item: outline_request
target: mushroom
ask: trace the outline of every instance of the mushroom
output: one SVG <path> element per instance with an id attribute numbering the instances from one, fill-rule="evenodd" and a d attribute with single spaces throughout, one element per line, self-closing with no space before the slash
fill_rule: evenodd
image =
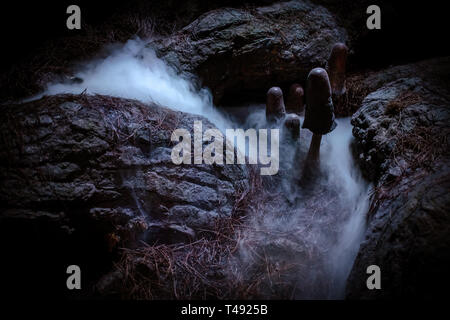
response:
<path id="1" fill-rule="evenodd" d="M 286 105 L 288 110 L 295 113 L 300 114 L 303 112 L 304 108 L 304 91 L 301 85 L 296 83 L 295 83 L 290 86 L 290 87 Z"/>
<path id="2" fill-rule="evenodd" d="M 290 136 L 293 140 L 297 140 L 299 138 L 300 134 L 300 118 L 298 115 L 294 114 L 288 114 L 286 117 L 284 124 L 285 128 L 287 129 L 290 134 Z"/>
<path id="3" fill-rule="evenodd" d="M 320 164 L 320 146 L 322 135 L 330 132 L 335 129 L 336 125 L 334 111 L 331 95 L 331 87 L 327 72 L 322 68 L 315 68 L 309 72 L 307 80 L 306 103 L 305 118 L 302 127 L 310 130 L 313 134 L 305 165 L 306 174 L 315 172 L 318 168 Z"/>
<path id="4" fill-rule="evenodd" d="M 271 121 L 275 119 L 279 119 L 284 117 L 286 112 L 284 103 L 282 90 L 278 87 L 273 87 L 268 90 L 267 95 L 266 112 L 266 116 L 267 120 Z"/>
<path id="5" fill-rule="evenodd" d="M 337 43 L 333 46 L 328 62 L 328 72 L 330 77 L 330 81 L 333 94 L 338 96 L 344 94 L 346 90 L 345 85 L 345 76 L 346 62 L 348 50 L 347 46 L 343 43 Z"/>

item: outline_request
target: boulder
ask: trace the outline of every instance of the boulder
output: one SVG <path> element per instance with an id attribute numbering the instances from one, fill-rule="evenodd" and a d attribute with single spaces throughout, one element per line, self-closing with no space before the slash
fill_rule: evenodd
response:
<path id="1" fill-rule="evenodd" d="M 145 105 L 136 101 L 100 96 L 47 96 L 40 100 L 20 105 L 3 106 L 1 128 L 2 135 L 0 159 L 1 167 L 0 195 L 4 217 L 20 218 L 56 217 L 60 214 L 70 221 L 71 217 L 85 215 L 102 223 L 111 224 L 111 232 L 131 232 L 145 224 L 160 221 L 187 225 L 194 228 L 206 228 L 212 225 L 214 218 L 231 216 L 235 191 L 246 181 L 246 168 L 236 165 L 175 165 L 171 159 L 171 133 L 176 128 L 192 129 L 194 120 L 203 120 L 205 130 L 214 127 L 209 121 L 201 117 L 174 111 L 153 105 Z"/>
<path id="2" fill-rule="evenodd" d="M 198 232 L 214 228 L 217 219 L 230 217 L 233 211 L 235 195 L 247 185 L 247 171 L 245 165 L 174 165 L 171 159 L 171 134 L 175 128 L 184 128 L 192 132 L 194 120 L 202 120 L 204 130 L 215 127 L 205 118 L 135 101 L 104 96 L 74 95 L 57 95 L 18 105 L 4 105 L 0 114 L 0 209 L 2 244 L 11 255 L 6 254 L 5 259 L 14 257 L 18 259 L 13 265 L 29 265 L 22 259 L 42 262 L 36 269 L 44 273 L 63 272 L 68 265 L 75 263 L 85 267 L 91 279 L 109 270 L 115 252 L 121 247 L 136 247 L 141 240 L 150 243 L 173 243 L 193 240 Z M 25 286 L 30 277 L 22 277 Z M 56 281 L 59 277 L 47 275 Z"/>
<path id="3" fill-rule="evenodd" d="M 364 174 L 375 182 L 374 193 L 367 219 L 367 231 L 347 283 L 347 297 L 352 299 L 395 298 L 413 297 L 417 298 L 448 297 L 449 278 L 447 274 L 450 263 L 450 179 L 450 107 L 449 84 L 450 58 L 441 58 L 408 65 L 398 66 L 369 75 L 363 84 L 368 86 L 371 93 L 366 96 L 360 109 L 354 114 L 352 121 L 355 140 L 354 150 Z M 367 267 L 374 264 L 381 268 L 381 290 L 369 290 L 366 285 Z"/>
<path id="4" fill-rule="evenodd" d="M 347 33 L 336 21 L 333 15 L 324 7 L 305 1 L 279 2 L 268 6 L 247 9 L 225 8 L 213 10 L 202 15 L 194 21 L 169 37 L 151 41 L 148 46 L 155 49 L 158 55 L 181 72 L 194 73 L 200 77 L 203 85 L 211 89 L 216 103 L 239 94 L 239 96 L 259 97 L 271 87 L 275 85 L 288 85 L 297 81 L 305 81 L 307 75 L 312 68 L 325 66 L 332 47 L 337 42 L 347 42 Z"/>

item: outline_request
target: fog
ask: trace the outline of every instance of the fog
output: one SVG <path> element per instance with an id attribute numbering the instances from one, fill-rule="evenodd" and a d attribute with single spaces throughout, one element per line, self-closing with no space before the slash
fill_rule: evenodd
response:
<path id="1" fill-rule="evenodd" d="M 266 123 L 264 105 L 250 105 L 242 108 L 250 111 L 247 117 L 238 123 L 246 128 L 279 127 L 283 130 L 280 148 L 280 174 L 276 177 L 270 177 L 266 182 L 267 194 L 258 199 L 258 206 L 252 210 L 244 232 L 238 237 L 239 251 L 230 264 L 231 277 L 236 278 L 245 283 L 259 283 L 263 298 L 326 299 L 340 299 L 345 297 L 345 284 L 364 234 L 365 226 L 365 215 L 368 211 L 370 184 L 363 179 L 351 153 L 352 129 L 349 118 L 336 119 L 338 124 L 336 129 L 322 138 L 320 154 L 321 163 L 318 175 L 312 183 L 302 185 L 302 172 L 312 135 L 310 131 L 301 129 L 299 139 L 293 142 L 281 119 L 278 123 Z M 242 116 L 242 110 L 233 110 Z"/>
<path id="2" fill-rule="evenodd" d="M 105 48 L 104 57 L 81 63 L 74 69 L 78 70 L 71 76 L 83 81 L 68 81 L 48 83 L 45 91 L 29 100 L 37 99 L 45 95 L 52 95 L 64 93 L 79 94 L 84 92 L 88 94 L 98 94 L 139 100 L 146 103 L 151 102 L 176 110 L 205 116 L 220 129 L 227 127 L 227 119 L 214 109 L 212 103 L 212 96 L 208 88 L 200 88 L 194 76 L 186 74 L 181 75 L 156 56 L 154 51 L 146 47 L 147 41 L 140 39 L 133 39 L 123 44 L 115 44 Z"/>
<path id="3" fill-rule="evenodd" d="M 321 171 L 318 179 L 313 186 L 301 186 L 299 182 L 311 136 L 310 131 L 301 129 L 299 141 L 292 141 L 284 131 L 282 135 L 280 171 L 277 176 L 268 178 L 268 188 L 270 195 L 249 213 L 245 234 L 238 236 L 239 248 L 228 267 L 228 276 L 243 281 L 254 281 L 258 276 L 264 297 L 307 298 L 343 298 L 345 283 L 363 236 L 365 216 L 368 209 L 368 195 L 370 186 L 363 180 L 351 154 L 350 146 L 352 139 L 350 118 L 337 119 L 338 125 L 334 131 L 323 137 L 321 148 Z M 115 45 L 107 48 L 105 57 L 80 64 L 73 76 L 82 80 L 49 83 L 45 91 L 31 99 L 36 99 L 45 95 L 68 93 L 78 94 L 82 93 L 107 95 L 139 100 L 145 103 L 152 102 L 180 111 L 203 115 L 221 130 L 228 128 L 256 128 L 283 127 L 283 123 L 266 123 L 263 105 L 243 106 L 245 116 L 236 117 L 219 111 L 213 106 L 211 92 L 206 88 L 200 88 L 196 79 L 190 75 L 178 74 L 150 49 L 145 47 L 145 40 L 133 39 L 122 45 Z M 283 292 L 288 288 L 292 291 Z"/>

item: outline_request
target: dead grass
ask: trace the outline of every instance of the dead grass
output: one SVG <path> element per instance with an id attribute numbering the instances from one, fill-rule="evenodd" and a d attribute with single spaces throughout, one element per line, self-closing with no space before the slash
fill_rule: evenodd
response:
<path id="1" fill-rule="evenodd" d="M 418 168 L 420 167 L 431 168 L 434 162 L 444 155 L 449 153 L 448 147 L 450 134 L 450 130 L 441 128 L 420 126 L 416 126 L 412 132 L 398 137 L 396 146 L 393 152 L 394 160 L 401 158 L 405 158 L 410 165 L 410 168 Z"/>
<path id="2" fill-rule="evenodd" d="M 330 236 L 339 230 L 333 230 L 338 224 L 340 210 L 333 197 L 318 204 L 312 197 L 310 202 L 305 203 L 306 208 L 304 212 L 290 212 L 281 204 L 280 195 L 266 190 L 265 183 L 271 183 L 262 180 L 257 168 L 250 168 L 250 185 L 237 193 L 232 218 L 217 220 L 213 230 L 200 230 L 197 241 L 189 243 L 143 245 L 136 249 L 123 249 L 121 259 L 116 265 L 116 269 L 121 276 L 115 286 L 120 298 L 135 299 L 292 299 L 300 297 L 323 297 L 329 286 L 322 260 L 326 254 L 326 248 L 321 248 L 317 241 L 317 234 L 320 230 Z M 323 198 L 328 196 L 320 194 L 317 198 Z"/>
<path id="3" fill-rule="evenodd" d="M 397 97 L 389 102 L 387 105 L 385 109 L 385 114 L 390 115 L 395 115 L 399 114 L 402 110 L 408 106 L 421 102 L 423 99 L 420 95 L 414 92 L 409 91 L 405 91 Z"/>
<path id="4" fill-rule="evenodd" d="M 367 76 L 367 74 L 355 74 L 347 77 L 346 82 L 346 92 L 341 96 L 337 97 L 333 95 L 333 101 L 335 110 L 335 114 L 340 117 L 345 117 L 353 115 L 354 112 L 359 109 L 361 105 L 363 100 L 371 91 L 364 83 L 363 81 Z"/>
<path id="5" fill-rule="evenodd" d="M 141 128 L 150 125 L 152 132 L 157 132 L 162 130 L 171 132 L 178 127 L 180 121 L 178 112 L 150 103 L 146 104 L 136 100 L 96 94 L 87 94 L 84 92 L 80 94 L 63 94 L 52 96 L 45 96 L 37 103 L 47 105 L 59 105 L 67 101 L 78 103 L 102 114 L 102 118 L 112 129 L 114 135 L 117 140 L 123 142 L 135 137 L 136 132 Z M 138 124 L 129 132 L 127 125 L 128 123 Z"/>
<path id="6" fill-rule="evenodd" d="M 232 217 L 216 220 L 216 226 L 211 230 L 198 230 L 198 239 L 190 243 L 164 244 L 151 245 L 144 243 L 138 249 L 123 249 L 121 259 L 116 265 L 116 270 L 121 276 L 116 285 L 116 292 L 121 298 L 130 299 L 264 299 L 268 298 L 293 299 L 301 289 L 311 292 L 315 288 L 320 291 L 323 284 L 312 279 L 309 283 L 307 278 L 311 271 L 305 266 L 306 260 L 311 261 L 320 254 L 314 248 L 296 241 L 291 232 L 284 232 L 268 226 L 258 226 L 250 222 L 251 218 L 263 219 L 264 212 L 279 212 L 281 207 L 271 207 L 268 203 L 279 196 L 265 191 L 264 184 L 257 168 L 250 167 L 249 186 L 243 190 L 238 190 Z M 302 226 L 301 237 L 309 226 L 306 222 Z M 243 252 L 252 255 L 241 260 Z M 304 287 L 298 289 L 299 278 Z M 301 248 L 301 252 L 296 251 Z"/>
<path id="7" fill-rule="evenodd" d="M 249 167 L 250 175 L 248 187 L 237 192 L 233 213 L 230 218 L 223 218 L 215 220 L 215 227 L 210 230 L 198 230 L 198 240 L 190 243 L 164 244 L 151 245 L 144 243 L 138 249 L 122 249 L 122 259 L 116 264 L 116 269 L 122 276 L 119 286 L 119 294 L 121 298 L 132 299 L 218 299 L 243 298 L 248 291 L 247 284 L 241 283 L 229 277 L 229 261 L 238 248 L 241 231 L 246 218 L 245 214 L 251 206 L 260 201 L 262 182 L 256 168 Z"/>
<path id="8" fill-rule="evenodd" d="M 164 245 L 151 245 L 145 244 L 137 249 L 124 249 L 121 261 L 117 264 L 117 268 L 123 276 L 123 281 L 121 285 L 121 297 L 129 299 L 194 299 L 225 298 L 231 294 L 232 287 L 224 280 L 223 268 L 228 255 L 232 254 L 236 247 L 236 243 L 227 235 L 230 230 L 216 230 L 215 237 L 211 238 L 203 238 L 194 242 L 186 244 Z M 230 226 L 239 223 L 230 219 Z"/>
<path id="9" fill-rule="evenodd" d="M 450 136 L 450 129 L 433 126 L 415 126 L 413 130 L 406 132 L 399 129 L 393 138 L 396 142 L 395 146 L 390 155 L 389 158 L 400 167 L 400 162 L 406 163 L 407 168 L 403 168 L 400 175 L 390 179 L 385 180 L 378 186 L 373 189 L 371 205 L 368 216 L 372 216 L 381 203 L 384 201 L 396 198 L 400 194 L 395 190 L 402 190 L 402 193 L 408 193 L 415 185 L 418 182 L 431 172 L 433 172 L 435 163 L 441 159 L 449 156 L 450 152 L 448 148 Z M 401 121 L 401 113 L 407 106 L 422 102 L 422 97 L 416 93 L 410 92 L 405 92 L 388 104 L 386 108 L 386 114 L 399 115 L 399 124 Z"/>

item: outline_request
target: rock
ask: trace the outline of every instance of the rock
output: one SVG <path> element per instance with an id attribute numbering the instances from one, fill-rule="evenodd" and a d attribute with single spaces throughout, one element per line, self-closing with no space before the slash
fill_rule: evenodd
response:
<path id="1" fill-rule="evenodd" d="M 3 105 L 0 117 L 0 202 L 2 239 L 18 252 L 25 250 L 10 239 L 20 234 L 25 247 L 34 249 L 36 255 L 46 256 L 45 251 L 53 257 L 43 263 L 44 268 L 53 262 L 59 266 L 64 259 L 60 258 L 61 252 L 67 252 L 67 260 L 87 266 L 91 276 L 106 270 L 97 270 L 111 263 L 112 257 L 104 257 L 120 247 L 135 247 L 141 240 L 160 243 L 192 240 L 199 229 L 213 229 L 217 219 L 230 217 L 233 211 L 235 196 L 246 187 L 248 174 L 245 165 L 174 165 L 170 157 L 172 144 L 170 137 L 175 128 L 184 128 L 192 132 L 194 120 L 202 120 L 204 130 L 214 127 L 209 121 L 199 116 L 174 111 L 154 105 L 146 105 L 136 101 L 103 96 L 73 95 L 59 95 L 17 105 Z M 33 233 L 23 232 L 28 224 Z M 84 253 L 77 259 L 74 252 Z"/>
<path id="2" fill-rule="evenodd" d="M 380 72 L 371 74 L 361 84 L 369 94 L 364 98 L 361 108 L 352 116 L 353 134 L 356 139 L 355 152 L 365 175 L 371 180 L 379 180 L 389 167 L 391 154 L 394 150 L 397 142 L 406 133 L 414 134 L 414 128 L 426 129 L 439 136 L 446 131 L 449 115 L 449 110 L 447 106 L 450 96 L 445 85 L 449 81 L 448 76 L 450 69 L 450 58 L 440 58 L 413 64 L 394 67 Z"/>
<path id="3" fill-rule="evenodd" d="M 151 41 L 148 45 L 155 49 L 158 55 L 182 72 L 194 73 L 200 77 L 204 85 L 211 89 L 216 103 L 236 94 L 257 97 L 275 84 L 291 83 L 299 80 L 304 81 L 309 71 L 314 67 L 325 66 L 332 47 L 336 42 L 347 42 L 347 33 L 336 21 L 333 15 L 324 7 L 305 1 L 289 1 L 252 9 L 242 9 L 226 8 L 214 10 L 206 13 L 170 37 Z"/>
<path id="4" fill-rule="evenodd" d="M 448 295 L 449 278 L 447 274 L 450 263 L 450 159 L 450 107 L 449 84 L 450 58 L 442 58 L 409 65 L 393 67 L 370 75 L 365 82 L 373 91 L 364 98 L 361 108 L 354 114 L 352 120 L 355 143 L 354 149 L 364 174 L 375 182 L 375 192 L 367 219 L 368 224 L 367 231 L 347 283 L 347 297 L 352 299 L 381 298 L 441 298 Z M 381 268 L 382 290 L 368 290 L 366 286 L 366 268 L 374 263 Z"/>
<path id="5" fill-rule="evenodd" d="M 450 259 L 450 218 L 449 214 L 450 204 L 449 192 L 450 188 L 450 167 L 446 165 L 436 166 L 436 172 L 429 175 L 417 174 L 412 177 L 402 179 L 402 185 L 397 185 L 391 190 L 392 196 L 379 202 L 371 214 L 369 226 L 347 283 L 347 297 L 351 299 L 400 298 L 437 298 L 448 297 L 448 289 L 449 282 L 447 276 Z M 366 286 L 366 280 L 368 276 L 365 271 L 368 266 L 374 264 L 381 268 L 382 290 L 368 290 Z"/>
<path id="6" fill-rule="evenodd" d="M 3 107 L 1 130 L 2 135 L 0 159 L 2 180 L 0 185 L 2 206 L 4 210 L 22 210 L 58 212 L 66 212 L 66 218 L 85 214 L 97 219 L 106 219 L 108 224 L 115 217 L 112 229 L 130 228 L 136 218 L 152 222 L 163 216 L 179 223 L 188 222 L 194 226 L 207 228 L 213 224 L 212 218 L 231 215 L 236 188 L 246 181 L 246 169 L 236 165 L 226 169 L 220 166 L 194 165 L 174 166 L 170 157 L 171 147 L 170 136 L 175 127 L 192 129 L 194 119 L 199 117 L 127 100 L 102 97 L 54 96 L 25 104 Z M 39 132 L 49 126 L 52 134 L 40 136 Z M 70 203 L 78 203 L 75 212 L 70 208 Z M 204 119 L 206 129 L 214 126 Z M 161 117 L 167 117 L 163 123 L 158 122 Z M 190 216 L 190 220 L 184 221 L 185 216 Z M 182 219 L 176 215 L 182 214 Z"/>
<path id="7" fill-rule="evenodd" d="M 146 230 L 145 241 L 151 243 L 161 243 L 171 244 L 183 242 L 188 242 L 193 240 L 196 236 L 195 231 L 185 225 L 173 224 L 153 224 Z"/>
<path id="8" fill-rule="evenodd" d="M 410 79 L 418 77 L 427 82 L 432 86 L 442 86 L 442 83 L 448 81 L 448 68 L 450 57 L 443 57 L 441 58 L 436 58 L 415 63 L 395 66 L 388 68 L 379 72 L 373 72 L 366 74 L 363 79 L 360 79 L 360 86 L 370 93 L 395 80 L 402 79 Z M 442 90 L 439 95 L 444 95 L 447 100 L 449 98 L 447 90 Z"/>

